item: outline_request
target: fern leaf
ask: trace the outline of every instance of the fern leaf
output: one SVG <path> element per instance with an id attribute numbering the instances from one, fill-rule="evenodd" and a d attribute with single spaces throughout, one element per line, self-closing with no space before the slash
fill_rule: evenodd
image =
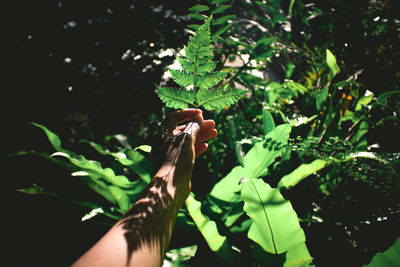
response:
<path id="1" fill-rule="evenodd" d="M 189 73 L 190 72 L 171 69 L 169 68 L 171 75 L 175 82 L 184 87 L 186 87 L 192 84 L 194 84 L 194 76 Z"/>
<path id="2" fill-rule="evenodd" d="M 196 68 L 195 64 L 194 63 L 189 61 L 188 59 L 184 58 L 177 57 L 177 59 L 180 64 L 182 68 L 183 69 L 189 72 L 194 72 Z"/>
<path id="3" fill-rule="evenodd" d="M 182 90 L 177 88 L 161 87 L 157 86 L 156 88 L 158 95 L 163 102 L 164 102 L 167 107 L 178 109 L 185 109 L 187 108 L 194 103 L 196 94 L 194 90 L 188 90 L 184 89 Z"/>
<path id="4" fill-rule="evenodd" d="M 236 103 L 246 91 L 234 88 L 229 88 L 225 91 L 222 87 L 218 87 L 218 89 L 214 90 L 200 89 L 196 95 L 197 103 L 203 107 L 208 110 L 219 110 L 223 108 L 228 107 L 232 104 Z"/>
<path id="5" fill-rule="evenodd" d="M 157 92 L 161 100 L 169 107 L 177 109 L 184 109 L 189 107 L 190 105 L 201 106 L 208 110 L 219 110 L 225 107 L 229 107 L 233 103 L 237 102 L 242 95 L 246 91 L 242 90 L 217 87 L 227 73 L 222 72 L 213 72 L 218 62 L 212 61 L 213 57 L 210 30 L 210 24 L 212 17 L 206 20 L 204 24 L 198 27 L 195 34 L 189 38 L 189 42 L 184 48 L 185 54 L 177 58 L 183 70 L 169 69 L 173 79 L 177 83 L 184 89 L 156 87 Z M 193 90 L 186 90 L 190 85 L 194 86 Z M 215 86 L 217 89 L 210 89 Z"/>
<path id="6" fill-rule="evenodd" d="M 210 72 L 214 70 L 217 64 L 217 62 L 213 61 L 209 61 L 204 64 L 200 65 L 200 62 L 198 66 L 197 65 L 197 70 L 196 70 L 199 75 L 203 75 Z"/>
<path id="7" fill-rule="evenodd" d="M 207 89 L 217 84 L 223 79 L 226 74 L 227 73 L 219 72 L 214 72 L 212 73 L 206 74 L 203 76 L 199 76 L 196 83 L 196 86 L 202 89 Z"/>

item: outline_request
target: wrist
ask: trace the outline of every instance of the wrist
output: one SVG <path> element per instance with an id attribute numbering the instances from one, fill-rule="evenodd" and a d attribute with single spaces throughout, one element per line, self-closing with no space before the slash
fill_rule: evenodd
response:
<path id="1" fill-rule="evenodd" d="M 169 164 L 167 163 L 162 165 L 155 175 L 153 179 L 161 179 L 165 181 L 166 188 L 169 195 L 172 199 L 172 202 L 177 206 L 178 210 L 183 204 L 190 192 L 190 177 L 182 177 L 183 175 L 176 171 L 176 166 L 173 164 Z"/>

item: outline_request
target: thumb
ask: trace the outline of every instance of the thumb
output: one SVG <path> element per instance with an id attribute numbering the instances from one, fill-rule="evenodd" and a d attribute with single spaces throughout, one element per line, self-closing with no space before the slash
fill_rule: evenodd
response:
<path id="1" fill-rule="evenodd" d="M 203 123 L 203 118 L 201 114 L 198 114 L 194 116 L 193 115 L 192 122 L 188 123 L 187 128 L 186 126 L 184 132 L 191 135 L 192 139 L 192 143 L 193 147 L 196 143 L 196 140 L 198 136 L 200 129 L 200 128 Z"/>

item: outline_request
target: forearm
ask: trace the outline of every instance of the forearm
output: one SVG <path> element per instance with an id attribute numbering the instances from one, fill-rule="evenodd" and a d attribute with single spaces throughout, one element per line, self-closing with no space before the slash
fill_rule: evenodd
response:
<path id="1" fill-rule="evenodd" d="M 186 196 L 179 195 L 182 190 L 175 188 L 173 181 L 175 173 L 174 168 L 166 166 L 159 170 L 151 182 L 143 192 L 139 200 L 134 204 L 117 224 L 91 249 L 76 262 L 74 266 L 93 266 L 93 262 L 97 266 L 160 266 L 166 250 L 168 247 L 175 222 L 176 216 Z"/>

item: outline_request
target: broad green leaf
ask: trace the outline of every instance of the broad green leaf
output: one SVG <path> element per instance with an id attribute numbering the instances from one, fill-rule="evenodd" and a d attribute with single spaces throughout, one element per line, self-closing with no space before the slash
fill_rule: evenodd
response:
<path id="1" fill-rule="evenodd" d="M 97 179 L 93 179 L 92 177 L 88 176 L 81 176 L 80 179 L 90 188 L 97 193 L 102 196 L 106 199 L 113 204 L 117 205 L 119 203 L 118 202 L 110 192 L 108 188 L 108 186 L 103 180 Z"/>
<path id="2" fill-rule="evenodd" d="M 201 12 L 209 10 L 209 7 L 205 5 L 195 5 L 197 6 L 190 7 L 188 10 L 188 11 L 193 12 Z"/>
<path id="3" fill-rule="evenodd" d="M 265 135 L 272 131 L 275 127 L 275 125 L 274 120 L 272 116 L 266 107 L 264 107 L 262 111 L 263 124 L 263 128 L 264 132 Z"/>
<path id="4" fill-rule="evenodd" d="M 302 242 L 300 243 L 293 245 L 295 246 L 290 247 L 285 256 L 285 261 L 283 265 L 283 267 L 302 267 L 315 266 L 313 262 L 313 258 L 311 256 L 305 243 L 306 242 Z"/>
<path id="5" fill-rule="evenodd" d="M 252 257 L 262 265 L 259 265 L 264 267 L 270 266 L 295 267 L 306 267 L 315 266 L 313 262 L 312 263 L 312 258 L 309 252 L 305 243 L 299 243 L 289 249 L 288 251 L 281 254 L 274 254 L 266 252 L 262 247 L 257 244 L 252 248 Z"/>
<path id="6" fill-rule="evenodd" d="M 109 182 L 119 187 L 127 188 L 131 188 L 133 184 L 129 179 L 124 176 L 120 175 L 115 175 L 114 171 L 110 168 L 103 169 L 98 161 L 88 160 L 82 155 L 76 156 L 75 157 L 63 152 L 56 152 L 50 156 L 62 156 L 69 159 L 74 165 L 86 171 L 90 174 L 96 175 L 105 179 Z"/>
<path id="7" fill-rule="evenodd" d="M 288 140 L 291 129 L 290 124 L 284 124 L 275 128 L 266 135 L 263 141 L 257 143 L 248 151 L 244 157 L 244 167 L 240 166 L 234 167 L 229 174 L 216 183 L 208 196 L 209 201 L 220 207 L 222 213 L 224 213 L 223 218 L 224 224 L 228 227 L 232 226 L 235 221 L 243 214 L 243 210 L 235 210 L 236 204 L 240 202 L 239 194 L 243 187 L 244 182 L 250 179 L 259 177 L 266 174 L 271 163 L 279 156 L 280 156 Z"/>
<path id="8" fill-rule="evenodd" d="M 277 189 L 281 190 L 282 189 L 289 189 L 297 184 L 306 178 L 310 175 L 324 168 L 327 164 L 326 160 L 317 159 L 312 162 L 308 164 L 303 164 L 301 165 L 289 174 L 282 177 L 278 184 Z"/>
<path id="9" fill-rule="evenodd" d="M 222 247 L 224 242 L 226 242 L 226 236 L 220 235 L 217 226 L 215 222 L 211 220 L 204 216 L 201 210 L 201 202 L 197 201 L 193 196 L 192 193 L 185 201 L 186 206 L 193 220 L 204 237 L 212 251 L 218 251 Z"/>
<path id="10" fill-rule="evenodd" d="M 228 244 L 227 237 L 220 234 L 217 227 L 216 223 L 204 216 L 201 210 L 201 202 L 197 201 L 194 197 L 193 193 L 191 193 L 185 202 L 187 208 L 193 220 L 201 233 L 205 239 L 211 250 L 215 252 L 225 261 L 229 262 L 234 260 L 235 256 L 232 250 Z"/>
<path id="11" fill-rule="evenodd" d="M 253 221 L 248 233 L 248 237 L 260 245 L 267 252 L 275 254 L 280 254 L 285 252 L 294 246 L 305 242 L 305 235 L 299 223 L 298 218 L 290 202 L 284 199 L 277 189 L 273 189 L 261 179 L 254 179 L 247 182 L 242 189 L 240 198 L 245 202 L 244 210 Z"/>
<path id="12" fill-rule="evenodd" d="M 396 242 L 387 250 L 384 252 L 380 252 L 376 254 L 368 265 L 364 265 L 362 266 L 369 267 L 395 267 L 399 266 L 400 260 L 400 238 L 397 238 Z"/>
<path id="13" fill-rule="evenodd" d="M 240 192 L 241 188 L 244 186 L 239 183 L 241 179 L 245 178 L 245 174 L 243 166 L 236 166 L 223 178 L 218 182 L 214 186 L 209 195 L 214 198 L 220 201 L 230 203 L 237 195 L 236 193 Z"/>
<path id="14" fill-rule="evenodd" d="M 135 150 L 130 150 L 128 151 L 127 152 L 127 157 L 134 163 L 128 167 L 132 168 L 135 171 L 145 183 L 149 184 L 152 178 L 153 168 L 153 167 L 151 162 L 143 155 L 139 152 Z"/>
<path id="15" fill-rule="evenodd" d="M 55 150 L 61 152 L 63 152 L 74 155 L 76 154 L 72 152 L 64 149 L 61 146 L 61 141 L 59 137 L 54 133 L 42 125 L 37 123 L 31 122 L 31 124 L 42 129 L 45 133 L 47 135 L 48 139 Z"/>
<path id="16" fill-rule="evenodd" d="M 256 178 L 261 177 L 267 174 L 269 165 L 280 155 L 284 147 L 287 143 L 291 129 L 290 124 L 283 124 L 278 126 L 273 130 L 267 134 L 262 142 L 256 143 L 244 157 L 244 172 L 246 178 Z"/>
<path id="17" fill-rule="evenodd" d="M 336 62 L 336 58 L 335 57 L 331 52 L 330 50 L 326 49 L 326 61 L 328 66 L 330 70 L 331 75 L 331 79 L 333 79 L 333 78 L 340 70 Z"/>
<path id="18" fill-rule="evenodd" d="M 85 140 L 80 141 L 84 142 L 89 144 L 99 152 L 103 155 L 108 155 L 112 156 L 118 160 L 122 165 L 127 166 L 134 170 L 144 182 L 149 183 L 152 178 L 152 171 L 153 171 L 151 162 L 144 156 L 136 150 L 141 150 L 148 153 L 151 151 L 151 146 L 145 145 L 140 146 L 134 149 L 126 148 L 118 152 L 111 152 L 106 148 L 96 143 Z"/>
<path id="19" fill-rule="evenodd" d="M 130 207 L 133 204 L 130 199 L 126 192 L 120 188 L 116 186 L 110 185 L 108 188 L 110 192 L 116 200 L 119 206 L 120 210 L 121 213 L 125 213 Z"/>

